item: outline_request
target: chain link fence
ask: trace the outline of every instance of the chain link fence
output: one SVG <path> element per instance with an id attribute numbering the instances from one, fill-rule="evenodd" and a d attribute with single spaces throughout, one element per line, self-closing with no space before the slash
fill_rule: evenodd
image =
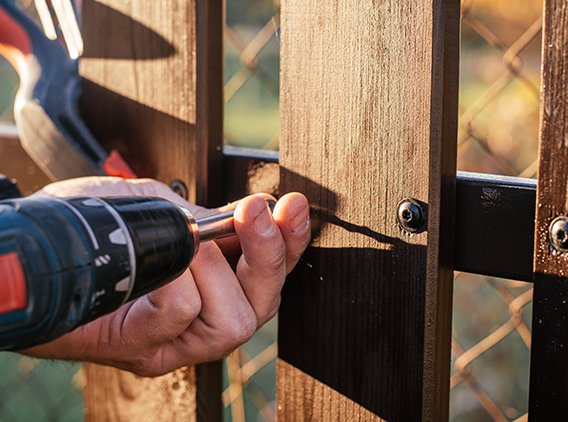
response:
<path id="1" fill-rule="evenodd" d="M 458 170 L 463 170 L 524 177 L 535 177 L 537 170 L 542 13 L 542 0 L 520 2 L 505 0 L 463 0 L 462 5 L 462 42 L 460 92 L 460 123 L 458 141 Z M 532 305 L 532 284 L 459 273 L 455 277 L 451 393 L 451 421 L 527 421 Z"/>
<path id="2" fill-rule="evenodd" d="M 55 422 L 73 422 L 83 420 L 83 400 L 82 391 L 84 384 L 82 365 L 58 361 L 50 361 L 31 358 L 8 352 L 1 352 L 0 357 L 0 422 L 38 421 Z"/>

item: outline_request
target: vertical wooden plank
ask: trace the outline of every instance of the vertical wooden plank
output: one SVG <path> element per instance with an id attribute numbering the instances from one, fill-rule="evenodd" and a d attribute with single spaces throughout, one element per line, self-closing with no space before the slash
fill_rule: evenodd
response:
<path id="1" fill-rule="evenodd" d="M 541 109 L 539 157 L 535 235 L 534 283 L 532 339 L 529 403 L 529 421 L 549 421 L 561 418 L 568 413 L 568 320 L 566 316 L 568 296 L 568 253 L 562 253 L 551 244 L 552 237 L 548 229 L 555 218 L 568 216 L 568 102 L 567 98 L 568 88 L 568 13 L 566 2 L 561 0 L 546 0 L 544 14 L 541 85 Z"/>
<path id="2" fill-rule="evenodd" d="M 223 152 L 224 127 L 223 123 L 224 101 L 223 91 L 224 83 L 224 44 L 225 4 L 224 0 L 197 0 L 196 11 L 197 30 L 196 39 L 197 65 L 196 93 L 198 108 L 196 118 L 196 202 L 201 205 L 209 207 L 223 205 L 223 175 L 224 171 Z"/>
<path id="3" fill-rule="evenodd" d="M 83 80 L 82 112 L 88 125 L 105 148 L 119 150 L 138 176 L 154 178 L 166 183 L 178 178 L 187 185 L 190 201 L 205 204 L 221 199 L 221 184 L 210 178 L 222 156 L 222 53 L 223 1 L 189 0 L 83 0 L 83 33 L 86 50 L 79 67 Z M 150 420 L 155 421 L 215 421 L 221 419 L 221 367 L 219 362 L 182 369 L 155 379 L 144 379 L 116 369 L 87 364 L 85 368 L 87 379 L 85 398 L 88 421 Z"/>
<path id="4" fill-rule="evenodd" d="M 117 148 L 139 177 L 151 177 L 168 183 L 175 178 L 183 180 L 188 187 L 190 200 L 195 201 L 196 145 L 195 139 L 196 123 L 196 0 L 155 0 L 84 0 L 83 5 L 83 22 L 82 29 L 85 45 L 85 52 L 80 64 L 80 72 L 83 80 L 82 113 L 96 138 L 108 149 Z"/>
<path id="5" fill-rule="evenodd" d="M 279 421 L 339 420 L 343 414 L 352 415 L 349 420 L 443 421 L 448 419 L 456 135 L 459 43 L 459 1 L 331 1 L 289 0 L 282 3 L 281 66 L 281 193 L 296 190 L 306 193 L 314 209 L 313 218 L 317 231 L 311 245 L 284 287 L 280 314 L 277 406 Z M 397 225 L 396 206 L 403 198 L 413 198 L 423 206 L 427 221 L 417 234 L 406 233 Z"/>
<path id="6" fill-rule="evenodd" d="M 423 420 L 435 421 L 446 420 L 449 414 L 450 369 L 448 364 L 451 360 L 451 330 L 453 294 L 455 211 L 457 135 L 458 129 L 460 35 L 461 11 L 460 1 L 433 2 L 434 11 L 431 106 L 430 165 L 428 239 L 425 300 L 425 333 L 423 393 L 422 414 Z"/>
<path id="7" fill-rule="evenodd" d="M 224 173 L 223 146 L 224 132 L 224 98 L 223 94 L 224 80 L 224 46 L 225 0 L 196 0 L 196 102 L 197 106 L 196 121 L 196 173 L 195 177 L 196 189 L 195 203 L 209 207 L 222 205 L 225 196 L 223 179 Z M 222 361 L 201 364 L 196 366 L 196 422 L 216 422 L 222 420 Z"/>

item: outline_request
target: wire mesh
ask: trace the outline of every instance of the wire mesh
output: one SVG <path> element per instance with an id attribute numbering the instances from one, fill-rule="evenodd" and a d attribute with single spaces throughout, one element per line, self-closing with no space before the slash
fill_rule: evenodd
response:
<path id="1" fill-rule="evenodd" d="M 5 422 L 34 421 L 77 421 L 83 419 L 83 401 L 82 390 L 84 386 L 84 379 L 81 365 L 58 361 L 50 361 L 30 358 L 13 353 L 3 352 L 0 356 L 0 421 Z"/>
<path id="2" fill-rule="evenodd" d="M 540 60 L 542 17 L 542 0 L 519 2 L 504 0 L 464 0 L 462 4 L 462 46 L 460 80 L 460 122 L 458 140 L 458 170 L 473 171 L 524 177 L 535 177 L 537 169 L 537 155 L 540 85 Z M 451 393 L 451 421 L 527 421 L 532 302 L 532 288 L 530 284 L 506 280 L 501 280 L 469 274 L 455 274 Z"/>

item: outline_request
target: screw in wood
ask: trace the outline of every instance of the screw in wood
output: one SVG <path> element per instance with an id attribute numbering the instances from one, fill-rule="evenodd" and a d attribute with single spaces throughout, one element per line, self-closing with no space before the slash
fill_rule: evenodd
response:
<path id="1" fill-rule="evenodd" d="M 170 184 L 170 188 L 176 193 L 182 197 L 186 200 L 188 199 L 188 191 L 187 187 L 184 182 L 179 179 L 174 179 Z"/>
<path id="2" fill-rule="evenodd" d="M 397 206 L 397 219 L 399 224 L 402 229 L 410 233 L 415 233 L 423 226 L 424 216 L 422 208 L 414 199 L 407 198 L 400 201 Z"/>
<path id="3" fill-rule="evenodd" d="M 568 252 L 568 217 L 560 216 L 553 220 L 549 228 L 549 238 L 554 248 L 560 252 Z"/>

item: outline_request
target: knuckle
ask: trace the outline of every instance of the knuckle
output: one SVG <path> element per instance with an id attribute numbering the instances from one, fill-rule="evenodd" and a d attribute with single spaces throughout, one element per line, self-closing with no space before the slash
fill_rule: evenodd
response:
<path id="1" fill-rule="evenodd" d="M 233 351 L 234 349 L 250 340 L 256 331 L 258 322 L 256 315 L 251 308 L 249 311 L 239 316 L 232 321 L 231 322 L 222 335 L 225 340 L 226 338 L 226 346 L 223 351 L 227 354 Z"/>
<path id="2" fill-rule="evenodd" d="M 202 303 L 201 299 L 199 295 L 190 295 L 189 297 L 185 297 L 181 296 L 175 300 L 169 313 L 176 322 L 182 324 L 187 324 L 187 325 L 197 317 L 201 311 Z"/>

